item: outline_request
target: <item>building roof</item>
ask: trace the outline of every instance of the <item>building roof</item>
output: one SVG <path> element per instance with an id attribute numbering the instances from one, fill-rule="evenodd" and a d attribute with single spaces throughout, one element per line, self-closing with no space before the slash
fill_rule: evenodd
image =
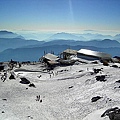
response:
<path id="1" fill-rule="evenodd" d="M 54 61 L 59 59 L 59 57 L 53 54 L 49 53 L 47 54 L 43 57 L 49 60 Z"/>
<path id="2" fill-rule="evenodd" d="M 76 55 L 77 54 L 77 50 L 67 49 L 62 52 L 64 53 L 68 53 L 69 54 Z"/>
<path id="3" fill-rule="evenodd" d="M 95 51 L 90 50 L 86 49 L 81 49 L 78 51 L 76 52 L 78 53 L 90 56 L 104 58 L 111 58 L 111 55 L 106 53 Z"/>

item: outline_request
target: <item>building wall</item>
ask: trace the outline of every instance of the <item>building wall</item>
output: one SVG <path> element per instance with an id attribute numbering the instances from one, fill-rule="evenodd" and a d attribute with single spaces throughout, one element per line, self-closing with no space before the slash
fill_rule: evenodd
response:
<path id="1" fill-rule="evenodd" d="M 68 60 L 66 59 L 70 59 L 70 57 L 72 54 L 67 53 L 63 53 L 63 59 Z"/>
<path id="2" fill-rule="evenodd" d="M 99 57 L 89 56 L 80 54 L 79 52 L 77 55 L 78 59 L 79 58 L 87 60 L 91 60 L 91 61 L 95 60 L 99 60 Z"/>

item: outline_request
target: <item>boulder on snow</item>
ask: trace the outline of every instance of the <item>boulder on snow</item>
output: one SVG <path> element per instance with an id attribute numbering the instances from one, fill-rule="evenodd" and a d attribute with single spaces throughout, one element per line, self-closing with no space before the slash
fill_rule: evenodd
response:
<path id="1" fill-rule="evenodd" d="M 96 74 L 99 73 L 101 71 L 102 71 L 103 68 L 99 69 L 94 68 L 93 70 L 95 74 L 96 72 Z"/>
<path id="2" fill-rule="evenodd" d="M 69 86 L 69 90 L 71 88 L 73 88 L 73 86 Z"/>
<path id="3" fill-rule="evenodd" d="M 12 73 L 9 78 L 10 79 L 15 79 L 15 77 Z"/>
<path id="4" fill-rule="evenodd" d="M 103 97 L 97 96 L 95 98 L 94 96 L 91 100 L 92 102 L 96 102 L 98 100 L 102 98 Z"/>
<path id="5" fill-rule="evenodd" d="M 117 80 L 119 81 L 115 81 L 118 83 L 120 83 L 120 80 Z"/>
<path id="6" fill-rule="evenodd" d="M 109 119 L 112 120 L 120 120 L 120 109 L 117 107 L 113 108 L 111 108 L 105 111 L 101 116 L 101 117 L 108 116 L 109 116 Z"/>
<path id="7" fill-rule="evenodd" d="M 98 81 L 105 82 L 107 80 L 105 79 L 106 75 L 98 75 L 100 76 L 96 76 L 96 80 Z"/>
<path id="8" fill-rule="evenodd" d="M 110 67 L 118 68 L 118 66 L 116 65 L 113 65 L 111 66 Z"/>
<path id="9" fill-rule="evenodd" d="M 24 77 L 23 78 L 19 78 L 21 79 L 20 83 L 25 84 L 30 84 L 30 81 L 28 80 Z"/>
<path id="10" fill-rule="evenodd" d="M 32 82 L 31 84 L 30 82 L 29 87 L 35 87 L 36 89 L 36 87 Z"/>

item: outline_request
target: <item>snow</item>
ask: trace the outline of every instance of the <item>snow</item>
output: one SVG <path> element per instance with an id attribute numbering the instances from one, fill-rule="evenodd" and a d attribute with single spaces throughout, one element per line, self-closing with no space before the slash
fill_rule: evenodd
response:
<path id="1" fill-rule="evenodd" d="M 29 119 L 38 120 L 97 120 L 109 120 L 109 116 L 101 117 L 101 116 L 106 110 L 115 106 L 119 107 L 120 101 L 120 83 L 115 82 L 120 79 L 120 68 L 115 68 L 108 66 L 103 66 L 101 63 L 97 64 L 77 64 L 69 66 L 56 67 L 53 71 L 47 72 L 47 70 L 43 71 L 44 67 L 41 63 L 31 65 L 24 65 L 20 68 L 13 68 L 15 69 L 7 73 L 8 76 L 4 83 L 1 79 L 0 84 L 0 120 L 31 120 Z M 33 82 L 36 87 L 37 88 L 31 87 L 27 84 L 20 84 L 20 77 L 26 77 L 32 84 Z M 106 75 L 106 81 L 104 82 L 97 81 L 95 77 L 98 75 Z M 101 73 L 93 74 L 93 68 L 103 68 L 103 71 Z M 102 98 L 95 102 L 91 102 L 92 97 L 96 97 L 97 96 L 101 96 Z M 9 80 L 10 72 L 14 72 L 16 79 Z M 36 100 L 36 96 L 40 95 L 40 99 L 42 102 Z M 2 71 L 0 75 L 4 74 Z M 116 65 L 120 66 L 120 64 Z M 113 63 L 109 64 L 112 65 Z"/>

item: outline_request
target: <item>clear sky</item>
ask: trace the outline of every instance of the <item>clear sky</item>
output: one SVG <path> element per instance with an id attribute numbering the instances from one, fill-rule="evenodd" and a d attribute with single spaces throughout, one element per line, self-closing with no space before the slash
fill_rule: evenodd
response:
<path id="1" fill-rule="evenodd" d="M 16 31 L 20 30 L 43 31 L 75 31 L 79 32 L 81 30 L 105 30 L 116 31 L 120 31 L 120 0 L 0 0 L 0 30 L 12 30 Z"/>

